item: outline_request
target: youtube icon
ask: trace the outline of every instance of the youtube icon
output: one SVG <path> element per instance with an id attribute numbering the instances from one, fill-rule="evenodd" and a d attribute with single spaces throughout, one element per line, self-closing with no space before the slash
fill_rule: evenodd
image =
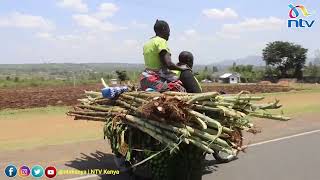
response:
<path id="1" fill-rule="evenodd" d="M 56 176 L 57 172 L 56 168 L 52 166 L 50 166 L 46 168 L 45 171 L 45 175 L 49 178 L 54 178 Z"/>

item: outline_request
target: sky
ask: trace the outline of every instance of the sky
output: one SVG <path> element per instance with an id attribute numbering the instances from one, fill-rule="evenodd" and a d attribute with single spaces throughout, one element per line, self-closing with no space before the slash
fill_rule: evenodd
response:
<path id="1" fill-rule="evenodd" d="M 313 0 L 295 1 L 273 0 L 264 1 L 250 0 L 205 0 L 123 0 L 0 0 L 0 64 L 37 63 L 98 63 L 103 62 L 136 63 L 143 63 L 143 54 L 142 49 L 143 45 L 150 37 L 154 36 L 153 27 L 156 19 L 166 20 L 169 24 L 171 29 L 171 35 L 168 42 L 172 53 L 173 59 L 176 63 L 179 52 L 186 50 L 193 52 L 197 64 L 208 64 L 231 59 L 235 59 L 253 55 L 261 55 L 263 49 L 267 43 L 278 40 L 287 41 L 300 44 L 304 47 L 309 49 L 307 57 L 312 58 L 316 49 L 320 48 L 319 40 L 320 26 L 319 12 L 320 8 L 317 1 Z M 288 28 L 287 23 L 289 16 L 289 3 L 296 5 L 304 5 L 311 15 L 305 18 L 299 9 L 300 14 L 298 18 L 310 21 L 316 20 L 311 28 Z"/>

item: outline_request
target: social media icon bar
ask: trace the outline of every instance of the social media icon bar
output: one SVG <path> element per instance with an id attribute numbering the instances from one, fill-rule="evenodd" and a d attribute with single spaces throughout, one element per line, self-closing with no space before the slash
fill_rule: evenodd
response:
<path id="1" fill-rule="evenodd" d="M 49 178 L 54 178 L 56 176 L 57 172 L 56 168 L 52 166 L 50 166 L 46 168 L 45 171 L 45 175 Z"/>
<path id="2" fill-rule="evenodd" d="M 23 166 L 20 167 L 18 173 L 20 177 L 28 177 L 30 174 L 30 170 L 28 166 L 23 165 Z"/>
<path id="3" fill-rule="evenodd" d="M 17 174 L 17 170 L 16 166 L 12 165 L 8 165 L 5 169 L 5 172 L 6 176 L 11 177 L 15 177 Z"/>
<path id="4" fill-rule="evenodd" d="M 38 165 L 34 166 L 33 165 L 31 172 L 32 176 L 36 178 L 41 178 L 44 174 L 44 170 L 42 166 Z"/>

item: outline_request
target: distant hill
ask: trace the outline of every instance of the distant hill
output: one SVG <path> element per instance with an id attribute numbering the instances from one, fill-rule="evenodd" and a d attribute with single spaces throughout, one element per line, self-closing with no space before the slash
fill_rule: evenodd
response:
<path id="1" fill-rule="evenodd" d="M 46 63 L 42 64 L 2 64 L 0 65 L 0 69 L 8 71 L 13 70 L 21 72 L 38 72 L 59 71 L 71 71 L 75 72 L 82 71 L 89 71 L 106 72 L 118 70 L 122 70 L 133 71 L 141 70 L 145 67 L 144 66 L 143 64 L 138 64 L 118 63 Z"/>
<path id="2" fill-rule="evenodd" d="M 261 56 L 247 56 L 247 57 L 236 59 L 227 59 L 223 61 L 215 63 L 214 64 L 218 66 L 232 66 L 234 62 L 238 65 L 249 65 L 260 66 L 264 66 L 265 64 L 265 62 L 263 61 Z"/>
<path id="3" fill-rule="evenodd" d="M 261 66 L 265 66 L 265 62 L 263 61 L 262 56 L 247 56 L 247 57 L 235 59 L 227 59 L 223 61 L 222 61 L 212 64 L 218 66 L 218 67 L 222 67 L 222 69 L 228 67 L 232 66 L 234 62 L 238 65 L 248 65 Z M 309 62 L 313 62 L 314 64 L 315 58 L 309 58 L 306 60 L 306 64 L 307 66 Z"/>

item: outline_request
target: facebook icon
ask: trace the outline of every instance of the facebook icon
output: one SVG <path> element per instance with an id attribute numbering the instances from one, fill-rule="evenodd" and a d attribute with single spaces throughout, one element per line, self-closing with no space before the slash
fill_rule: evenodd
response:
<path id="1" fill-rule="evenodd" d="M 10 165 L 6 167 L 5 172 L 6 176 L 11 177 L 13 177 L 17 175 L 17 169 L 14 165 Z"/>

